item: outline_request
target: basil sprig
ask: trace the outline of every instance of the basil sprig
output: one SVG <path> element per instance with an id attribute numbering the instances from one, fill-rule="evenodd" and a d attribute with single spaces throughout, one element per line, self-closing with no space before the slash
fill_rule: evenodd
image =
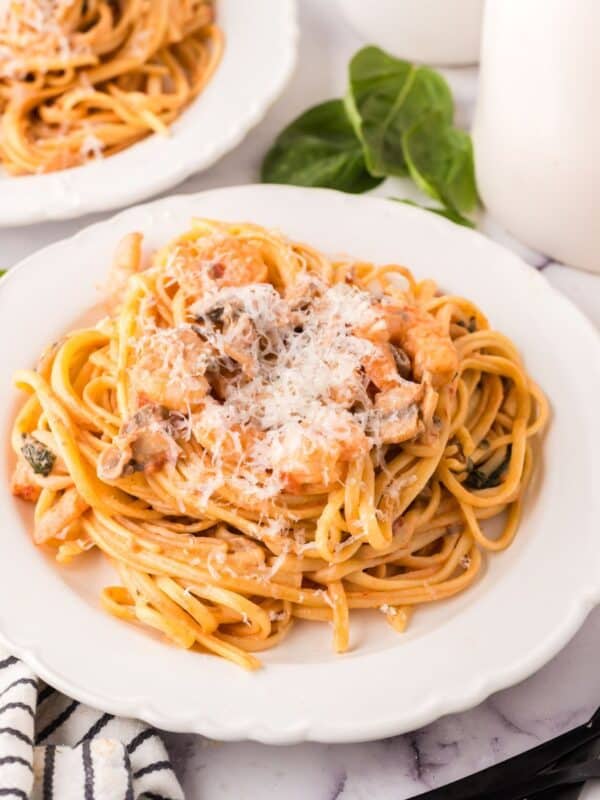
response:
<path id="1" fill-rule="evenodd" d="M 356 53 L 349 64 L 348 87 L 344 101 L 332 100 L 309 109 L 282 131 L 264 159 L 261 176 L 264 182 L 326 187 L 354 193 L 367 192 L 388 176 L 409 176 L 423 192 L 440 204 L 439 208 L 427 208 L 460 224 L 473 224 L 463 215 L 477 206 L 478 199 L 475 181 L 472 144 L 469 134 L 453 126 L 454 106 L 451 92 L 444 78 L 434 70 L 398 59 L 373 46 L 367 46 Z"/>

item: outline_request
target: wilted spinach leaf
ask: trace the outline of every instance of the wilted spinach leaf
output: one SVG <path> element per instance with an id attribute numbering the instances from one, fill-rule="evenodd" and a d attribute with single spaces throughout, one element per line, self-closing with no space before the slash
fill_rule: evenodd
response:
<path id="1" fill-rule="evenodd" d="M 509 465 L 512 449 L 510 444 L 506 449 L 506 454 L 498 467 L 488 474 L 477 468 L 470 469 L 464 484 L 466 487 L 478 490 L 481 489 L 492 488 L 500 485 L 504 473 Z"/>
<path id="2" fill-rule="evenodd" d="M 403 136 L 422 116 L 435 110 L 450 124 L 452 120 L 454 111 L 452 95 L 444 77 L 428 67 L 417 66 L 389 55 L 377 47 L 367 46 L 356 53 L 349 65 L 349 85 L 346 97 L 346 109 L 357 134 L 363 142 L 366 164 L 372 176 L 407 175 L 407 166 L 403 151 Z"/>
<path id="3" fill-rule="evenodd" d="M 35 474 L 40 474 L 46 477 L 50 474 L 54 465 L 56 458 L 55 454 L 41 442 L 28 433 L 23 436 L 23 444 L 21 448 L 21 452 L 26 460 L 32 468 Z"/>
<path id="4" fill-rule="evenodd" d="M 411 177 L 420 189 L 452 210 L 459 213 L 471 210 L 476 206 L 478 197 L 475 180 L 472 144 L 470 136 L 465 132 L 451 126 L 440 112 L 432 112 L 414 123 L 411 128 L 404 133 L 402 141 L 406 160 Z"/>
<path id="5" fill-rule="evenodd" d="M 346 114 L 342 100 L 331 100 L 309 109 L 282 131 L 263 161 L 261 179 L 266 182 L 318 187 L 327 187 L 353 193 L 364 192 L 380 184 L 380 179 L 370 175 L 366 167 L 362 147 Z"/>
<path id="6" fill-rule="evenodd" d="M 349 85 L 345 101 L 332 100 L 309 109 L 284 130 L 264 159 L 261 178 L 268 182 L 327 187 L 355 193 L 370 190 L 387 176 L 410 176 L 421 190 L 439 202 L 442 207 L 425 207 L 430 211 L 446 217 L 458 224 L 470 227 L 475 225 L 463 215 L 478 203 L 470 135 L 452 126 L 454 111 L 451 92 L 444 78 L 434 70 L 395 58 L 374 46 L 366 46 L 356 53 L 349 65 Z"/>

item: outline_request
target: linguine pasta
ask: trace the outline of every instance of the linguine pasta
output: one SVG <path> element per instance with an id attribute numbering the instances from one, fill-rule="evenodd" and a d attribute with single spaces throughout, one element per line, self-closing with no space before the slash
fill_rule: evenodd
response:
<path id="1" fill-rule="evenodd" d="M 109 285 L 109 315 L 93 327 L 73 331 L 46 351 L 36 369 L 18 372 L 15 383 L 30 395 L 16 418 L 11 441 L 17 458 L 12 491 L 35 504 L 33 540 L 54 550 L 59 561 L 68 562 L 96 547 L 112 562 L 120 581 L 102 591 L 102 606 L 118 618 L 152 627 L 180 646 L 212 652 L 249 669 L 259 665 L 255 652 L 278 645 L 298 619 L 332 625 L 335 650 L 348 649 L 353 609 L 376 609 L 398 633 L 405 629 L 415 608 L 463 593 L 476 580 L 486 555 L 509 547 L 517 531 L 524 494 L 534 463 L 533 441 L 548 420 L 547 400 L 528 375 L 512 342 L 490 327 L 485 315 L 468 299 L 439 291 L 433 280 L 418 280 L 403 266 L 329 258 L 312 248 L 258 226 L 201 220 L 146 262 L 139 233 L 128 235 L 118 248 Z M 481 528 L 490 517 L 502 520 L 502 532 L 493 538 Z"/>
<path id="2" fill-rule="evenodd" d="M 168 126 L 203 88 L 219 61 L 223 45 L 221 30 L 214 24 L 214 0 L 45 0 L 8 0 L 0 14 L 0 162 L 11 174 L 29 174 L 58 170 L 82 164 L 92 158 L 111 155 L 153 132 L 166 133 Z"/>

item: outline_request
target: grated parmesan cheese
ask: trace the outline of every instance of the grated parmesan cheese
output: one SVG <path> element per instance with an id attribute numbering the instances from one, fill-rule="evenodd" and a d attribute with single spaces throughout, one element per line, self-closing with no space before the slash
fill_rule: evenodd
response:
<path id="1" fill-rule="evenodd" d="M 240 260 L 227 264 L 200 258 L 191 245 L 172 248 L 164 266 L 168 286 L 176 285 L 194 301 L 189 308 L 195 322 L 159 328 L 153 299 L 143 300 L 138 319 L 138 332 L 132 341 L 134 357 L 130 369 L 131 384 L 143 401 L 161 404 L 181 415 L 181 436 L 201 443 L 202 455 L 186 465 L 187 491 L 194 493 L 194 501 L 203 507 L 224 484 L 247 497 L 264 500 L 308 485 L 323 491 L 341 479 L 346 464 L 374 450 L 379 453 L 384 441 L 382 424 L 391 418 L 402 421 L 407 408 L 414 417 L 419 386 L 401 377 L 385 341 L 385 320 L 374 295 L 344 282 L 330 286 L 311 275 L 302 275 L 282 295 L 270 283 L 254 282 L 229 285 L 226 270 L 257 271 L 251 250 L 235 251 Z M 372 364 L 377 360 L 386 382 L 407 407 L 390 398 L 387 406 L 379 402 L 386 393 L 372 382 Z M 265 535 L 277 536 L 290 527 L 284 520 L 271 520 Z M 230 252 L 228 241 L 211 238 L 211 253 Z M 294 543 L 297 554 L 315 548 L 304 540 Z M 272 577 L 279 568 L 276 561 L 267 577 Z M 209 561 L 208 570 L 217 570 Z"/>
<path id="2" fill-rule="evenodd" d="M 84 159 L 93 159 L 97 160 L 103 157 L 104 142 L 93 134 L 87 134 L 81 145 L 80 151 L 81 155 Z"/>
<path id="3" fill-rule="evenodd" d="M 372 444 L 368 435 L 369 417 L 352 414 L 350 408 L 358 402 L 365 409 L 372 405 L 367 393 L 363 362 L 377 350 L 373 342 L 355 335 L 354 328 L 377 321 L 370 294 L 347 285 L 321 286 L 308 308 L 300 309 L 281 297 L 270 284 L 253 284 L 248 286 L 219 288 L 211 290 L 191 308 L 202 323 L 205 336 L 226 366 L 233 370 L 230 353 L 238 346 L 250 359 L 255 372 L 228 383 L 224 403 L 207 403 L 196 417 L 195 428 L 203 439 L 210 431 L 215 437 L 213 453 L 215 462 L 223 458 L 225 447 L 236 450 L 244 461 L 246 490 L 272 497 L 285 487 L 287 474 L 294 473 L 307 483 L 329 483 L 336 478 L 335 467 L 339 461 L 368 451 Z M 248 430 L 254 433 L 249 448 L 241 441 Z M 240 320 L 244 320 L 244 339 L 238 343 L 234 340 L 241 330 Z M 210 323 L 217 313 L 224 320 L 221 325 Z"/>
<path id="4" fill-rule="evenodd" d="M 75 55 L 91 55 L 90 47 L 81 41 L 81 36 L 71 32 L 68 17 L 77 0 L 5 0 L 0 5 L 0 78 L 10 78 L 23 79 L 28 72 L 31 62 L 35 61 L 37 70 L 44 71 L 46 64 L 53 69 L 57 68 L 56 62 L 66 62 Z"/>

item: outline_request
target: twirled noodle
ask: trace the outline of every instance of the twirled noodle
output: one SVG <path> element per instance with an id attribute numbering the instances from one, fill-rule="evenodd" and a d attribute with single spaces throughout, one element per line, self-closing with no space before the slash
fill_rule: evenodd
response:
<path id="1" fill-rule="evenodd" d="M 549 418 L 546 400 L 526 372 L 513 343 L 490 327 L 483 313 L 467 298 L 441 293 L 431 280 L 418 281 L 404 267 L 329 259 L 314 249 L 254 225 L 195 220 L 192 228 L 145 263 L 139 234 L 127 236 L 116 256 L 110 315 L 92 328 L 73 331 L 46 351 L 36 370 L 16 373 L 16 384 L 31 395 L 15 421 L 11 442 L 18 459 L 12 486 L 15 493 L 35 502 L 35 542 L 51 547 L 63 563 L 95 546 L 110 559 L 123 583 L 103 590 L 102 605 L 119 618 L 153 627 L 180 646 L 212 652 L 250 669 L 259 665 L 253 653 L 279 644 L 296 619 L 333 623 L 335 649 L 346 650 L 353 608 L 379 609 L 396 630 L 403 631 L 416 607 L 461 593 L 477 579 L 485 553 L 508 548 L 516 533 L 524 494 L 534 463 L 532 441 Z M 491 538 L 480 524 L 494 516 L 504 521 L 501 534 Z"/>
<path id="2" fill-rule="evenodd" d="M 111 155 L 153 132 L 166 133 L 167 127 L 203 88 L 219 61 L 223 45 L 221 30 L 214 24 L 214 0 L 45 0 L 9 0 L 0 17 L 0 161 L 11 174 L 47 172 L 75 166 L 95 157 Z"/>

